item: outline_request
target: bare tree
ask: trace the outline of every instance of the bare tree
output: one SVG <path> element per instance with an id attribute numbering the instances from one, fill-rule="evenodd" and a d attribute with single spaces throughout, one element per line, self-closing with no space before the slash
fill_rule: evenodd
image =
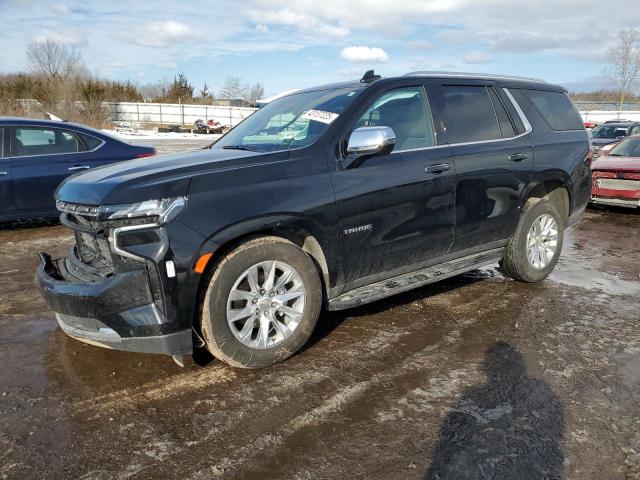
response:
<path id="1" fill-rule="evenodd" d="M 245 99 L 249 104 L 254 104 L 264 96 L 264 88 L 262 84 L 258 82 L 249 88 L 248 87 Z"/>
<path id="2" fill-rule="evenodd" d="M 243 98 L 244 88 L 239 77 L 227 77 L 218 92 L 218 98 L 227 99 L 234 99 Z"/>
<path id="3" fill-rule="evenodd" d="M 621 108 L 626 98 L 638 82 L 640 71 L 640 48 L 637 47 L 640 40 L 640 32 L 632 28 L 618 32 L 618 44 L 609 50 L 611 61 L 611 66 L 605 72 L 606 77 L 612 82 L 618 94 L 619 107 Z"/>
<path id="4" fill-rule="evenodd" d="M 33 42 L 28 45 L 26 53 L 29 65 L 32 70 L 49 78 L 57 80 L 66 80 L 75 73 L 82 70 L 81 56 L 79 51 L 75 48 L 48 39 L 41 42 Z"/>

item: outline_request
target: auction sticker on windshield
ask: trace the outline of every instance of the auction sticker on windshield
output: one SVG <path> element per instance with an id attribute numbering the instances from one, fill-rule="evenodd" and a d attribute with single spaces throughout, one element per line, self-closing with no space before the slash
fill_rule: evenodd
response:
<path id="1" fill-rule="evenodd" d="M 339 115 L 336 113 L 325 111 L 311 109 L 313 110 L 309 110 L 302 115 L 302 118 L 306 118 L 310 120 L 314 120 L 322 123 L 329 124 L 333 122 Z"/>

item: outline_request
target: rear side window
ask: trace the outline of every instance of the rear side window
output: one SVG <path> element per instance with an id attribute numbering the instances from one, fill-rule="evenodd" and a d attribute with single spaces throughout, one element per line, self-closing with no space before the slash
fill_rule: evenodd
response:
<path id="1" fill-rule="evenodd" d="M 93 136 L 77 132 L 76 131 L 76 135 L 80 137 L 86 148 L 81 149 L 84 150 L 91 151 L 98 147 L 103 141 Z"/>
<path id="2" fill-rule="evenodd" d="M 522 93 L 530 100 L 549 126 L 554 130 L 562 131 L 565 130 L 576 130 L 584 128 L 582 120 L 576 111 L 572 103 L 564 92 L 557 92 L 521 89 Z"/>
<path id="3" fill-rule="evenodd" d="M 44 155 L 50 155 L 68 153 L 74 153 L 81 150 L 77 139 L 71 132 L 54 128 L 53 129 L 37 127 L 15 127 L 13 138 L 11 144 L 11 153 L 12 157 L 18 157 Z"/>
<path id="4" fill-rule="evenodd" d="M 483 86 L 444 86 L 445 115 L 448 143 L 459 143 L 490 140 L 502 138 L 495 110 L 490 97 L 487 88 Z"/>

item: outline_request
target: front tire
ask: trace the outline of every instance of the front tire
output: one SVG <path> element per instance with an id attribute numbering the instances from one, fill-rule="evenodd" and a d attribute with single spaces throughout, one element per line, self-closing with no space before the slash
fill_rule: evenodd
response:
<path id="1" fill-rule="evenodd" d="M 309 256 L 292 242 L 278 237 L 261 237 L 249 241 L 229 253 L 212 272 L 202 308 L 201 325 L 207 348 L 216 358 L 235 367 L 248 368 L 261 368 L 284 360 L 299 350 L 307 341 L 315 327 L 322 303 L 322 289 L 317 269 Z"/>
<path id="2" fill-rule="evenodd" d="M 526 282 L 539 282 L 549 275 L 557 263 L 563 244 L 564 218 L 559 212 L 555 204 L 545 198 L 539 199 L 528 199 L 523 208 L 518 225 L 511 239 L 505 249 L 505 255 L 500 265 L 503 273 L 516 280 Z"/>

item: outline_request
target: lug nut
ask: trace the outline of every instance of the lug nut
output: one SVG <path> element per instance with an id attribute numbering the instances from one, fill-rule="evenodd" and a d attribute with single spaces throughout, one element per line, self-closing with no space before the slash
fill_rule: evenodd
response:
<path id="1" fill-rule="evenodd" d="M 257 304 L 258 300 L 257 298 L 254 298 L 252 301 L 253 304 Z"/>
<path id="2" fill-rule="evenodd" d="M 260 292 L 261 295 L 265 295 L 265 293 L 266 293 L 264 289 L 261 289 Z"/>
<path id="3" fill-rule="evenodd" d="M 275 295 L 275 292 L 271 291 L 273 292 L 270 292 L 269 296 L 272 297 L 276 296 Z"/>
<path id="4" fill-rule="evenodd" d="M 258 308 L 256 308 L 255 313 L 257 315 L 261 314 L 260 313 L 260 309 Z"/>
<path id="5" fill-rule="evenodd" d="M 276 308 L 278 306 L 276 302 L 272 302 L 271 306 L 272 308 Z"/>

